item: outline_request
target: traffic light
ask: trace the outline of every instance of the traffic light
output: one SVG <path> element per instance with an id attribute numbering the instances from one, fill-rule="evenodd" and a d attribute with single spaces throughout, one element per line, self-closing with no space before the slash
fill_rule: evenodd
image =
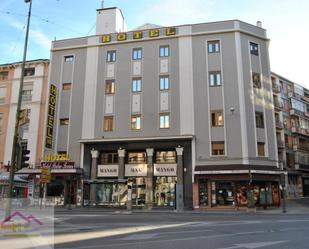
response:
<path id="1" fill-rule="evenodd" d="M 21 161 L 20 168 L 24 168 L 29 166 L 29 163 L 28 162 L 30 158 L 29 156 L 30 152 L 30 150 L 27 150 L 27 149 L 23 147 L 21 153 Z"/>

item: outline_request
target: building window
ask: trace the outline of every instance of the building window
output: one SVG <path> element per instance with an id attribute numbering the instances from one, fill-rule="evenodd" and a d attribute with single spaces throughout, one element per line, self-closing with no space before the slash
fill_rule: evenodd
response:
<path id="1" fill-rule="evenodd" d="M 115 62 L 116 60 L 116 51 L 112 50 L 114 51 L 107 51 L 107 56 L 106 61 L 109 62 Z"/>
<path id="2" fill-rule="evenodd" d="M 259 55 L 258 44 L 251 42 L 250 43 L 250 53 L 257 56 Z"/>
<path id="3" fill-rule="evenodd" d="M 4 104 L 5 102 L 6 97 L 7 89 L 6 87 L 0 87 L 0 104 Z"/>
<path id="4" fill-rule="evenodd" d="M 225 154 L 224 149 L 224 142 L 212 142 L 212 155 L 223 155 Z"/>
<path id="5" fill-rule="evenodd" d="M 74 56 L 72 55 L 67 55 L 69 56 L 64 56 L 64 61 L 67 62 L 73 62 L 74 60 Z"/>
<path id="6" fill-rule="evenodd" d="M 8 71 L 3 71 L 1 72 L 0 73 L 0 80 L 4 80 L 3 81 L 8 79 Z"/>
<path id="7" fill-rule="evenodd" d="M 33 84 L 25 84 L 24 86 L 23 84 L 22 95 L 22 101 L 30 101 L 32 100 Z"/>
<path id="8" fill-rule="evenodd" d="M 133 79 L 132 82 L 132 92 L 141 92 L 141 86 L 142 82 L 141 78 L 135 78 L 137 79 Z"/>
<path id="9" fill-rule="evenodd" d="M 115 92 L 115 81 L 113 80 L 106 80 L 105 85 L 105 93 L 108 94 L 114 94 Z"/>
<path id="10" fill-rule="evenodd" d="M 255 112 L 256 126 L 256 128 L 264 128 L 264 122 L 263 113 L 261 112 Z"/>
<path id="11" fill-rule="evenodd" d="M 31 68 L 26 68 L 24 74 L 24 76 L 33 76 L 35 72 L 35 68 L 33 67 Z"/>
<path id="12" fill-rule="evenodd" d="M 2 132 L 3 122 L 3 113 L 0 113 L 0 132 Z"/>
<path id="13" fill-rule="evenodd" d="M 113 131 L 114 121 L 114 120 L 113 116 L 105 116 L 104 119 L 104 131 Z"/>
<path id="14" fill-rule="evenodd" d="M 141 128 L 141 116 L 139 115 L 135 115 L 131 116 L 131 129 L 134 130 L 140 130 Z"/>
<path id="15" fill-rule="evenodd" d="M 170 119 L 169 114 L 165 114 L 167 113 L 164 114 L 160 114 L 160 129 L 166 129 L 170 128 Z"/>
<path id="16" fill-rule="evenodd" d="M 118 153 L 116 152 L 112 153 L 101 153 L 100 156 L 100 163 L 104 165 L 113 164 L 118 164 Z"/>
<path id="17" fill-rule="evenodd" d="M 71 90 L 72 84 L 73 83 L 63 83 L 62 86 L 62 90 Z"/>
<path id="18" fill-rule="evenodd" d="M 69 125 L 69 119 L 67 118 L 62 118 L 64 119 L 60 119 L 60 125 L 65 126 Z"/>
<path id="19" fill-rule="evenodd" d="M 212 126 L 216 127 L 221 126 L 225 125 L 224 124 L 223 114 L 222 111 L 215 111 L 217 112 L 212 112 L 211 117 L 212 115 Z"/>
<path id="20" fill-rule="evenodd" d="M 169 55 L 169 46 L 160 46 L 160 57 L 168 57 Z"/>
<path id="21" fill-rule="evenodd" d="M 218 41 L 209 41 L 208 44 L 208 53 L 219 53 L 220 51 L 220 42 Z"/>
<path id="22" fill-rule="evenodd" d="M 259 156 L 265 156 L 265 143 L 259 142 L 257 143 L 258 155 Z"/>
<path id="23" fill-rule="evenodd" d="M 215 72 L 209 72 L 209 82 L 210 86 L 220 86 L 222 85 L 221 78 L 221 72 L 219 71 Z"/>
<path id="24" fill-rule="evenodd" d="M 256 88 L 261 88 L 261 81 L 260 74 L 256 73 L 252 73 L 252 77 L 253 87 Z"/>
<path id="25" fill-rule="evenodd" d="M 25 76 L 34 76 L 35 72 L 35 68 L 27 68 L 26 70 L 25 68 L 24 75 Z"/>
<path id="26" fill-rule="evenodd" d="M 133 49 L 133 51 L 132 56 L 133 60 L 138 60 L 142 59 L 142 48 L 137 48 Z"/>
<path id="27" fill-rule="evenodd" d="M 157 151 L 156 154 L 156 163 L 176 163 L 176 151 Z"/>
<path id="28" fill-rule="evenodd" d="M 169 88 L 169 77 L 167 76 L 163 76 L 161 77 L 160 78 L 160 90 L 168 90 Z"/>
<path id="29" fill-rule="evenodd" d="M 146 163 L 146 153 L 144 152 L 129 152 L 128 155 L 128 163 L 131 164 L 131 163 L 133 164 L 142 163 Z"/>

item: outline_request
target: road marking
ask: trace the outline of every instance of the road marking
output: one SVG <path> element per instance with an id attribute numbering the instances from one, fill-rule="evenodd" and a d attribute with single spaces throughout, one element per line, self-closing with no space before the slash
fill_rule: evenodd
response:
<path id="1" fill-rule="evenodd" d="M 145 240 L 153 238 L 158 234 L 155 233 L 151 233 L 147 234 L 135 234 L 119 239 L 122 240 Z"/>
<path id="2" fill-rule="evenodd" d="M 273 241 L 269 242 L 264 242 L 250 243 L 234 244 L 236 245 L 231 247 L 219 248 L 222 249 L 235 249 L 240 248 L 253 249 L 260 248 L 268 246 L 270 246 L 278 244 L 290 242 L 288 241 Z"/>
<path id="3" fill-rule="evenodd" d="M 262 231 L 242 232 L 230 234 L 226 234 L 214 235 L 204 236 L 188 237 L 184 238 L 166 239 L 155 240 L 145 241 L 132 242 L 126 243 L 115 243 L 95 245 L 85 246 L 78 247 L 74 246 L 74 249 L 98 248 L 110 247 L 114 247 L 123 246 L 149 244 L 170 242 L 183 241 L 193 240 L 202 239 L 221 238 L 226 237 L 240 236 L 252 234 L 260 234 L 267 233 L 267 231 L 263 230 Z M 71 237 L 70 237 L 70 242 L 75 240 Z M 66 247 L 65 247 L 61 249 L 71 249 Z M 84 239 L 80 239 L 78 240 L 82 240 Z M 54 239 L 57 240 L 57 239 L 58 238 Z M 64 242 L 65 241 L 61 242 L 64 243 Z M 83 235 L 78 235 L 81 236 Z"/>

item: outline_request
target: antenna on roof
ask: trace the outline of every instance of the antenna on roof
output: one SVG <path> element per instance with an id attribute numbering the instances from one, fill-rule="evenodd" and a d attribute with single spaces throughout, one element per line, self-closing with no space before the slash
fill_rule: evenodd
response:
<path id="1" fill-rule="evenodd" d="M 103 10 L 104 6 L 104 0 L 102 0 L 101 3 L 101 7 Z"/>

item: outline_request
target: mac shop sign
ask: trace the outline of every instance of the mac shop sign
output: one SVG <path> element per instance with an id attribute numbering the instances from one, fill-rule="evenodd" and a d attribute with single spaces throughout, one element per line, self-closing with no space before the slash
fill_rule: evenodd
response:
<path id="1" fill-rule="evenodd" d="M 177 176 L 177 164 L 154 164 L 154 176 Z"/>
<path id="2" fill-rule="evenodd" d="M 98 177 L 118 177 L 119 166 L 117 165 L 98 165 L 98 169 L 97 174 Z"/>
<path id="3" fill-rule="evenodd" d="M 147 176 L 147 164 L 126 164 L 125 167 L 125 176 L 129 176 L 127 177 L 134 176 Z"/>

